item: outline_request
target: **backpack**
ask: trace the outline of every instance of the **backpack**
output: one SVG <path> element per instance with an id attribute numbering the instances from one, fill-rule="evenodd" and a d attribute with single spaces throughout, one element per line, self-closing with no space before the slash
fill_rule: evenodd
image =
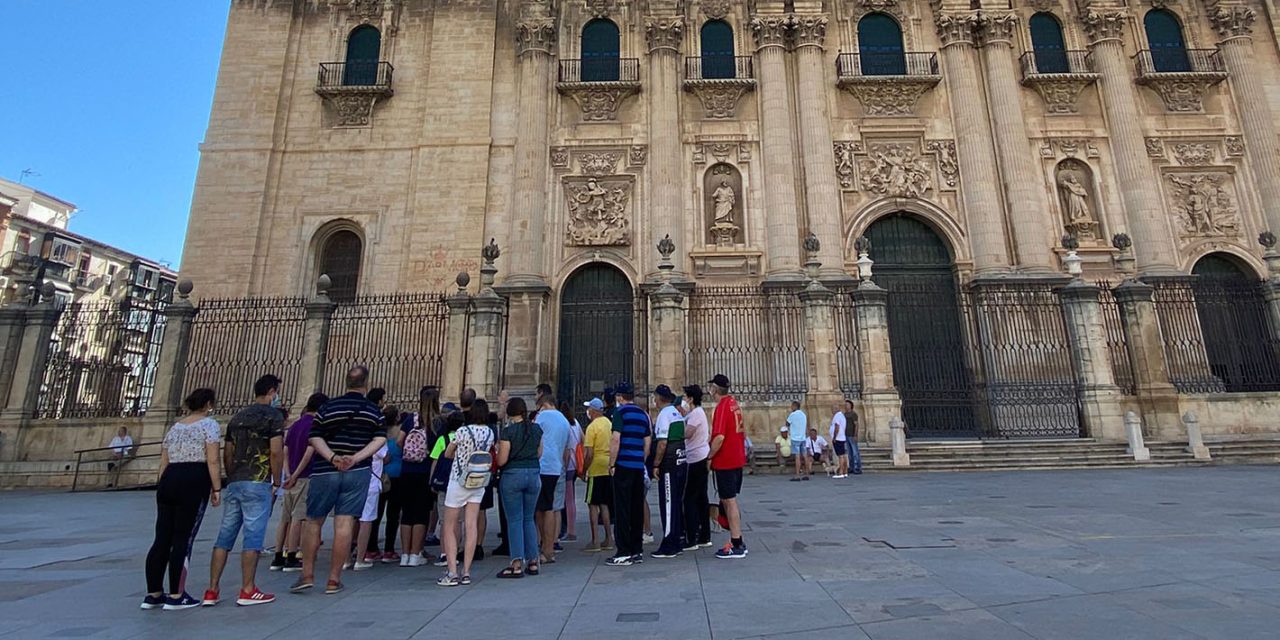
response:
<path id="1" fill-rule="evenodd" d="M 477 450 L 472 452 L 465 461 L 464 474 L 461 485 L 467 489 L 479 489 L 487 486 L 492 476 L 494 457 L 489 450 L 480 450 L 475 438 L 473 429 L 468 428 L 468 436 Z"/>
<path id="2" fill-rule="evenodd" d="M 402 456 L 403 461 L 411 463 L 420 463 L 426 460 L 429 452 L 427 432 L 421 427 L 418 414 L 413 414 L 413 426 L 405 438 Z"/>

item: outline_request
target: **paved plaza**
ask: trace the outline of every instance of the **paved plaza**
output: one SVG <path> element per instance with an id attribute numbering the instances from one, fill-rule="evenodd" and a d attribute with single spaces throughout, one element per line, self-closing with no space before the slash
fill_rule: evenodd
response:
<path id="1" fill-rule="evenodd" d="M 337 595 L 285 593 L 295 575 L 260 570 L 260 585 L 280 596 L 276 604 L 242 609 L 230 604 L 181 612 L 139 611 L 143 588 L 142 560 L 151 539 L 153 501 L 151 493 L 0 493 L 0 636 L 7 638 L 338 638 L 384 640 L 407 638 L 826 638 L 919 639 L 1274 638 L 1280 625 L 1280 467 L 1212 467 L 1061 472 L 886 474 L 792 484 L 781 476 L 748 477 L 744 489 L 749 559 L 719 560 L 708 550 L 628 568 L 608 568 L 600 555 L 584 555 L 576 542 L 540 575 L 513 582 L 493 578 L 504 560 L 487 559 L 474 569 L 475 585 L 448 589 L 432 585 L 440 569 L 379 566 L 370 571 L 346 574 L 347 592 Z M 198 597 L 203 590 L 219 511 L 211 510 L 202 527 L 189 590 Z M 239 585 L 238 565 L 232 561 L 223 580 L 224 595 Z"/>

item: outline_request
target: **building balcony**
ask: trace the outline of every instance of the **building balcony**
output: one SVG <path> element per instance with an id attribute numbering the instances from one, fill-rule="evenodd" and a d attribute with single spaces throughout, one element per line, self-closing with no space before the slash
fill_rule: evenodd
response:
<path id="1" fill-rule="evenodd" d="M 560 61 L 556 88 L 559 92 L 572 98 L 578 105 L 585 121 L 611 121 L 616 119 L 618 109 L 623 101 L 640 90 L 639 60 L 632 58 L 606 58 L 592 59 L 566 59 Z"/>
<path id="2" fill-rule="evenodd" d="M 862 53 L 840 53 L 837 59 L 837 76 L 839 86 L 854 95 L 862 104 L 867 116 L 912 116 L 916 103 L 923 93 L 937 85 L 941 78 L 936 52 L 898 52 Z"/>
<path id="3" fill-rule="evenodd" d="M 701 101 L 706 117 L 712 119 L 726 119 L 734 117 L 739 100 L 744 93 L 755 89 L 756 81 L 754 77 L 753 60 L 751 56 L 708 55 L 685 58 L 685 77 L 683 83 L 684 90 L 694 93 Z"/>
<path id="4" fill-rule="evenodd" d="M 1169 112 L 1203 112 L 1203 96 L 1208 87 L 1218 84 L 1227 78 L 1225 64 L 1217 49 L 1165 49 L 1161 50 L 1143 50 L 1134 56 L 1138 84 L 1149 87 L 1159 94 Z"/>
<path id="5" fill-rule="evenodd" d="M 394 67 L 388 62 L 320 62 L 315 92 L 323 98 L 330 109 L 332 127 L 366 127 L 371 124 L 373 108 L 378 101 L 392 96 L 394 92 L 392 87 Z"/>
<path id="6" fill-rule="evenodd" d="M 1035 89 L 1046 103 L 1049 113 L 1066 114 L 1077 112 L 1077 97 L 1084 87 L 1097 81 L 1099 75 L 1095 72 L 1089 52 L 1077 50 L 1052 50 L 1048 51 L 1027 51 L 1021 58 L 1022 84 Z"/>

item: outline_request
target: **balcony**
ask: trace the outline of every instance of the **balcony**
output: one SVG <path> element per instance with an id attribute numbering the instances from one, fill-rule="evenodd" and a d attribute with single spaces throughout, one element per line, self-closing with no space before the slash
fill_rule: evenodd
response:
<path id="1" fill-rule="evenodd" d="M 639 60 L 632 58 L 605 58 L 583 60 L 569 59 L 560 61 L 556 88 L 561 94 L 570 96 L 578 105 L 586 122 L 616 121 L 618 108 L 626 98 L 638 92 L 640 88 L 639 69 Z"/>
<path id="2" fill-rule="evenodd" d="M 393 66 L 387 62 L 331 62 L 320 64 L 315 92 L 324 99 L 329 108 L 331 126 L 345 128 L 370 126 L 374 107 L 378 101 L 392 96 Z"/>
<path id="3" fill-rule="evenodd" d="M 1022 84 L 1033 88 L 1041 95 L 1050 114 L 1070 114 L 1077 112 L 1077 98 L 1084 87 L 1097 81 L 1099 76 L 1093 68 L 1089 52 L 1077 50 L 1043 50 L 1026 52 L 1021 58 Z"/>
<path id="4" fill-rule="evenodd" d="M 837 59 L 837 76 L 839 86 L 847 90 L 861 102 L 867 116 L 909 116 L 913 114 L 915 105 L 924 92 L 939 84 L 941 77 L 936 52 L 895 52 L 873 53 L 841 53 Z"/>
<path id="5" fill-rule="evenodd" d="M 1149 87 L 1159 94 L 1169 112 L 1194 113 L 1203 111 L 1203 95 L 1206 89 L 1221 82 L 1227 78 L 1225 65 L 1217 49 L 1165 49 L 1161 50 L 1143 50 L 1134 56 L 1138 84 Z"/>
<path id="6" fill-rule="evenodd" d="M 734 117 L 739 100 L 746 91 L 754 90 L 756 83 L 754 76 L 753 61 L 751 56 L 708 55 L 685 58 L 684 90 L 694 93 L 702 103 L 705 116 L 710 119 L 728 119 Z"/>

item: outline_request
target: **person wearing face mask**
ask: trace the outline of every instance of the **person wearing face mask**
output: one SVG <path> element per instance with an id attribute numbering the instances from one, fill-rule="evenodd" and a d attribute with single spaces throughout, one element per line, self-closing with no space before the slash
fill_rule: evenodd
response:
<path id="1" fill-rule="evenodd" d="M 685 551 L 692 551 L 698 548 L 711 546 L 710 509 L 708 494 L 710 439 L 710 429 L 706 414 L 702 406 L 704 391 L 697 384 L 683 387 L 684 398 L 679 410 L 684 417 L 687 469 L 687 479 L 683 503 L 684 513 L 683 523 L 685 530 Z"/>
<path id="2" fill-rule="evenodd" d="M 227 478 L 222 492 L 223 516 L 212 554 L 209 586 L 200 604 L 211 607 L 219 602 L 220 579 L 230 552 L 243 529 L 241 556 L 242 582 L 236 603 L 245 606 L 274 602 L 275 596 L 261 591 L 256 585 L 255 578 L 258 559 L 263 548 L 273 502 L 273 492 L 279 487 L 283 457 L 283 415 L 279 408 L 281 380 L 277 376 L 269 374 L 258 379 L 254 386 L 255 403 L 238 412 L 228 423 L 223 452 L 223 460 Z"/>

